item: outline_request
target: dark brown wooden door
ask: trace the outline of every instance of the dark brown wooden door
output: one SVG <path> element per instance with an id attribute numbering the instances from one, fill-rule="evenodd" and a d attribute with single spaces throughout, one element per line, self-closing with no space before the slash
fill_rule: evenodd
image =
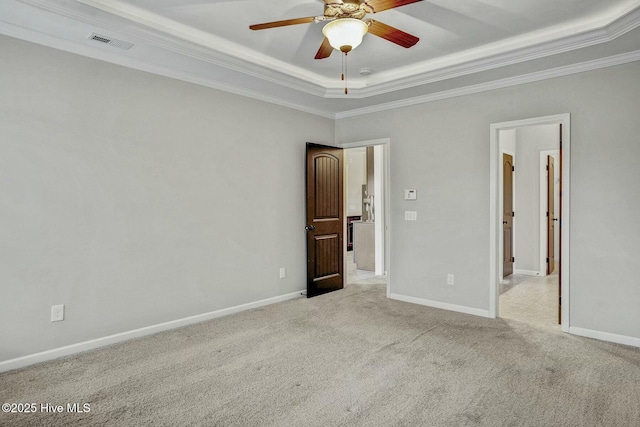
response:
<path id="1" fill-rule="evenodd" d="M 503 278 L 513 274 L 513 266 L 514 262 L 513 253 L 513 173 L 514 169 L 513 164 L 513 156 L 503 153 Z"/>
<path id="2" fill-rule="evenodd" d="M 555 196 L 555 171 L 554 158 L 551 156 L 547 156 L 547 234 L 547 269 L 546 274 L 549 275 L 555 270 L 555 264 L 554 260 L 555 254 L 554 250 L 555 246 L 555 208 L 554 204 Z"/>
<path id="3" fill-rule="evenodd" d="M 306 162 L 306 208 L 307 258 L 307 298 L 344 288 L 343 287 L 343 150 L 338 148 L 307 143 Z"/>

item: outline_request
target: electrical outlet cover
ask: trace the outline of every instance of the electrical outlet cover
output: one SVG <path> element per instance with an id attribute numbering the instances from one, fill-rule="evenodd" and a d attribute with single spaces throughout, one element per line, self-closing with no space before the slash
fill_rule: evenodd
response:
<path id="1" fill-rule="evenodd" d="M 64 319 L 64 305 L 62 304 L 60 305 L 53 305 L 51 308 L 51 322 L 63 321 Z"/>

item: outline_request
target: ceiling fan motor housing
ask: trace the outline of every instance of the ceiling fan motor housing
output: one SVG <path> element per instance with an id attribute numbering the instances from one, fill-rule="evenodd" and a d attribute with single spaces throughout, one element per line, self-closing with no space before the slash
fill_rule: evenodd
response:
<path id="1" fill-rule="evenodd" d="M 364 1 L 352 0 L 354 1 L 345 0 L 344 2 L 336 3 L 325 3 L 324 16 L 328 18 L 347 18 L 362 19 L 368 13 L 373 13 L 373 10 Z"/>

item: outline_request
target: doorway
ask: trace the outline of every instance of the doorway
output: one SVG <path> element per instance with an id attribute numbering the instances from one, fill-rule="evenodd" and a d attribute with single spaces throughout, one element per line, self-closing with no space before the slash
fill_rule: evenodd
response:
<path id="1" fill-rule="evenodd" d="M 389 139 L 376 140 L 351 143 L 342 145 L 345 155 L 345 203 L 345 242 L 344 249 L 345 285 L 372 285 L 385 286 L 389 294 L 389 281 L 388 252 L 389 248 L 388 205 L 387 201 L 389 172 Z"/>
<path id="2" fill-rule="evenodd" d="M 537 125 L 501 131 L 499 143 L 503 158 L 503 266 L 502 280 L 499 285 L 498 317 L 556 329 L 560 321 L 558 315 L 559 293 L 559 278 L 555 254 L 559 253 L 555 246 L 560 242 L 555 236 L 556 208 L 559 204 L 557 187 L 560 179 L 555 163 L 559 156 L 560 124 Z M 517 207 L 513 204 L 514 194 L 518 195 Z"/>
<path id="3" fill-rule="evenodd" d="M 491 125 L 490 149 L 491 155 L 490 198 L 491 202 L 490 217 L 490 316 L 495 318 L 499 315 L 513 318 L 513 314 L 524 312 L 532 306 L 532 301 L 517 300 L 519 296 L 525 298 L 528 290 L 538 294 L 528 294 L 529 298 L 538 299 L 556 320 L 560 317 L 562 330 L 566 332 L 569 328 L 569 243 L 568 234 L 569 228 L 570 154 L 570 115 L 564 114 L 495 124 Z M 564 202 L 561 217 L 556 213 L 558 221 L 551 220 L 552 225 L 558 224 L 560 243 L 558 249 L 560 263 L 547 273 L 546 255 L 548 250 L 547 239 L 541 238 L 549 223 L 546 216 L 547 208 L 547 184 L 540 175 L 540 159 L 548 148 L 558 149 L 556 168 L 562 175 L 561 188 Z M 504 152 L 513 153 L 514 177 L 514 191 L 512 197 L 513 242 L 512 247 L 513 274 L 505 271 L 504 198 Z M 533 143 L 531 137 L 543 129 L 556 132 L 556 147 L 550 147 L 543 142 Z M 515 136 L 519 131 L 523 136 L 519 146 Z M 540 218 L 542 210 L 545 214 L 545 218 Z M 540 256 L 544 248 L 545 257 Z M 551 183 L 557 182 L 552 178 Z"/>

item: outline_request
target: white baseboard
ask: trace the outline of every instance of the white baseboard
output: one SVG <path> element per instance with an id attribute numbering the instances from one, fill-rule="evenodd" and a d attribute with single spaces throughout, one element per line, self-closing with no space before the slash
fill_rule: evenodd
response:
<path id="1" fill-rule="evenodd" d="M 636 347 L 640 347 L 640 338 L 621 335 L 606 332 L 598 331 L 571 326 L 570 325 L 568 333 L 584 337 L 596 339 Z"/>
<path id="2" fill-rule="evenodd" d="M 515 269 L 514 272 L 514 274 L 522 275 L 537 276 L 541 276 L 540 272 L 538 271 L 527 270 Z"/>
<path id="3" fill-rule="evenodd" d="M 137 338 L 167 330 L 173 329 L 252 309 L 300 297 L 305 290 L 301 290 L 295 292 L 240 305 L 184 318 L 149 326 L 83 342 L 0 362 L 0 372 L 4 372 L 20 368 L 74 354 Z"/>
<path id="4" fill-rule="evenodd" d="M 480 309 L 441 302 L 397 294 L 393 293 L 389 293 L 388 298 L 401 301 L 437 308 L 452 311 L 468 314 L 489 318 L 489 311 Z"/>

